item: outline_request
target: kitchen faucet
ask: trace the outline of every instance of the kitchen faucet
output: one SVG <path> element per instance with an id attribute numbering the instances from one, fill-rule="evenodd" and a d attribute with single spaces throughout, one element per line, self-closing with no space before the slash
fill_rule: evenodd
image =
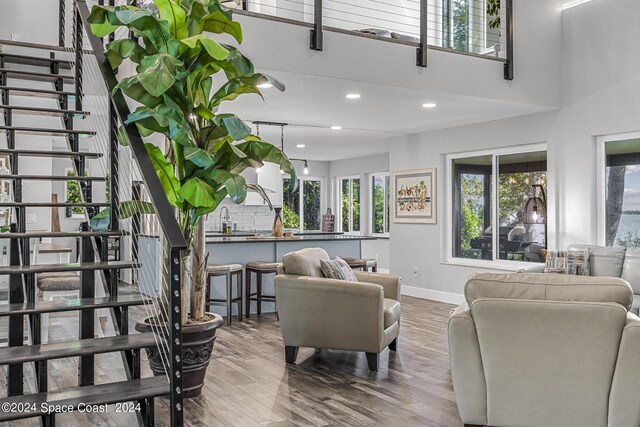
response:
<path id="1" fill-rule="evenodd" d="M 230 221 L 230 217 L 228 207 L 224 206 L 221 210 L 220 215 L 221 232 L 226 234 L 230 232 L 230 228 L 231 228 L 229 223 Z M 223 219 L 223 212 L 225 212 L 226 213 Z"/>

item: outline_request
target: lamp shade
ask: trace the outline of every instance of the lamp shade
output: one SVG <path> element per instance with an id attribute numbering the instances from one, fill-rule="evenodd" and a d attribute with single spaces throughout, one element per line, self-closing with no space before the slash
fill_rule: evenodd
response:
<path id="1" fill-rule="evenodd" d="M 524 224 L 547 224 L 547 214 L 546 197 L 542 185 L 538 184 L 533 184 L 533 196 L 528 199 L 524 208 Z"/>

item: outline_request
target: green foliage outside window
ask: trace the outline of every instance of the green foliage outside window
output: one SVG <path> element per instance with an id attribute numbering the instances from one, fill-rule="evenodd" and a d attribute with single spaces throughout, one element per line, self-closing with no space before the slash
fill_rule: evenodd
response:
<path id="1" fill-rule="evenodd" d="M 470 23 L 469 18 L 469 0 L 453 0 L 453 48 L 456 50 L 465 51 L 469 51 L 469 27 Z"/>
<path id="2" fill-rule="evenodd" d="M 66 203 L 80 203 L 82 202 L 79 182 L 75 181 L 67 181 L 67 198 Z M 84 208 L 77 206 L 75 206 L 70 209 L 72 215 L 79 214 L 84 214 Z M 68 170 L 66 176 L 71 177 L 76 176 L 75 172 Z"/>
<path id="3" fill-rule="evenodd" d="M 467 258 L 480 258 L 480 253 L 473 250 L 470 245 L 470 241 L 481 236 L 484 230 L 484 181 L 483 177 L 479 175 L 463 174 L 461 184 L 461 204 L 462 222 L 460 230 L 460 241 L 462 257 Z"/>
<path id="4" fill-rule="evenodd" d="M 351 232 L 360 231 L 360 179 L 344 179 L 341 181 L 342 205 L 342 231 L 347 232 Z M 349 223 L 350 213 L 351 213 L 352 222 L 351 227 Z M 350 201 L 350 192 L 351 194 L 351 204 Z"/>

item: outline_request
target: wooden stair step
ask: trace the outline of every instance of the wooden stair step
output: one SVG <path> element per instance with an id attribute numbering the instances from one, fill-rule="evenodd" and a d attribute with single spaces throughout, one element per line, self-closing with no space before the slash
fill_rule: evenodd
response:
<path id="1" fill-rule="evenodd" d="M 33 135 L 42 136 L 40 135 L 57 136 L 61 136 L 76 135 L 82 137 L 90 137 L 96 135 L 95 131 L 78 130 L 56 129 L 39 128 L 31 127 L 12 126 L 8 126 L 2 125 L 0 127 L 0 131 L 13 131 L 20 134 Z"/>
<path id="2" fill-rule="evenodd" d="M 28 231 L 26 232 L 8 232 L 0 234 L 0 238 L 59 238 L 82 237 L 115 237 L 127 235 L 128 233 L 124 231 L 68 231 L 70 232 L 63 231 L 59 232 L 45 231 Z"/>
<path id="3" fill-rule="evenodd" d="M 20 174 L 18 175 L 4 175 L 0 174 L 0 180 L 19 180 L 17 179 L 25 180 L 56 181 L 106 181 L 106 177 L 84 176 L 73 176 L 59 175 L 55 176 L 35 175 Z"/>
<path id="4" fill-rule="evenodd" d="M 75 96 L 74 92 L 59 91 L 53 90 L 33 88 L 16 87 L 8 86 L 0 86 L 0 90 L 4 91 L 8 91 L 10 95 L 23 96 L 36 97 L 47 98 L 51 98 L 56 99 L 62 96 L 66 96 L 70 97 Z"/>
<path id="5" fill-rule="evenodd" d="M 85 202 L 61 202 L 57 203 L 51 202 L 0 202 L 0 208 L 5 207 L 5 208 L 26 207 L 90 207 L 94 208 L 111 206 L 107 203 L 99 203 L 93 202 L 89 203 Z"/>
<path id="6" fill-rule="evenodd" d="M 0 105 L 0 110 L 11 110 L 14 114 L 25 115 L 34 115 L 57 116 L 73 115 L 74 116 L 82 116 L 83 118 L 90 115 L 90 112 L 85 111 L 67 110 L 47 108 L 34 107 L 26 106 L 20 106 Z"/>
<path id="7" fill-rule="evenodd" d="M 149 332 L 100 338 L 76 340 L 76 341 L 54 343 L 0 348 L 0 365 L 4 365 L 82 356 L 123 351 L 127 350 L 148 348 L 156 345 L 156 337 L 153 332 Z"/>
<path id="8" fill-rule="evenodd" d="M 52 301 L 39 301 L 24 303 L 4 304 L 0 304 L 0 317 L 4 317 L 12 315 L 23 315 L 75 311 L 83 309 L 93 309 L 138 306 L 152 302 L 147 298 L 137 295 L 120 295 L 116 297 L 104 297 L 77 299 L 59 299 Z"/>
<path id="9" fill-rule="evenodd" d="M 59 79 L 62 79 L 66 83 L 71 83 L 75 81 L 75 77 L 71 75 L 44 73 L 34 72 L 14 69 L 8 68 L 0 68 L 0 73 L 6 73 L 7 77 L 12 79 L 29 80 L 41 81 L 54 82 Z"/>
<path id="10" fill-rule="evenodd" d="M 88 158 L 100 158 L 104 156 L 103 153 L 91 152 L 78 152 L 58 151 L 36 150 L 8 149 L 0 149 L 0 154 L 8 154 L 6 155 L 16 154 L 21 156 L 36 157 L 52 157 L 75 158 L 83 157 Z"/>
<path id="11" fill-rule="evenodd" d="M 11 63 L 36 66 L 44 66 L 49 67 L 53 64 L 57 64 L 62 69 L 71 69 L 74 62 L 67 59 L 55 58 L 50 58 L 39 56 L 34 56 L 10 53 L 6 52 L 0 52 L 0 58 L 4 58 L 6 63 Z"/>
<path id="12" fill-rule="evenodd" d="M 71 388 L 41 393 L 30 394 L 5 398 L 0 400 L 0 406 L 6 403 L 29 407 L 33 405 L 39 410 L 44 402 L 50 405 L 69 406 L 75 409 L 81 404 L 88 406 L 133 401 L 157 397 L 169 394 L 169 384 L 166 376 L 156 376 L 158 377 L 145 378 L 127 381 Z M 33 412 L 27 410 L 14 412 L 0 412 L 0 421 L 8 421 L 45 415 L 39 411 Z"/>
<path id="13" fill-rule="evenodd" d="M 126 269 L 134 267 L 138 265 L 130 261 L 112 261 L 108 262 L 90 262 L 78 263 L 56 264 L 43 264 L 29 265 L 7 266 L 0 266 L 0 276 L 5 275 L 16 275 L 51 272 L 66 272 L 89 271 L 103 270 L 122 269 Z"/>

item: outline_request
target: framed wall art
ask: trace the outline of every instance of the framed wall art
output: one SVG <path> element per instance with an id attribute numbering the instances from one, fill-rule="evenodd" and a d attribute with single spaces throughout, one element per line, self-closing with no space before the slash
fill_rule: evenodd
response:
<path id="1" fill-rule="evenodd" d="M 412 223 L 437 224 L 437 177 L 435 168 L 429 168 L 427 169 L 411 170 L 394 172 L 392 175 L 394 201 L 393 208 L 393 213 L 394 223 Z"/>

